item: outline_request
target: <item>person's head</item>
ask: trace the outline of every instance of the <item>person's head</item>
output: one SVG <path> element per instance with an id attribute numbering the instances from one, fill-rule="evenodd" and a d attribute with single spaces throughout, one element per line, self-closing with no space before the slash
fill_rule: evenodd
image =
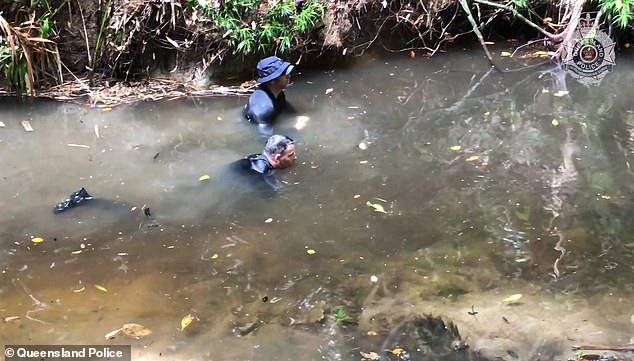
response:
<path id="1" fill-rule="evenodd" d="M 278 57 L 274 56 L 270 56 L 259 61 L 257 65 L 258 75 L 257 83 L 264 84 L 271 88 L 282 90 L 286 88 L 290 80 L 290 75 L 294 67 L 294 65 L 284 61 Z"/>
<path id="2" fill-rule="evenodd" d="M 294 141 L 290 137 L 279 135 L 272 135 L 268 140 L 264 148 L 263 153 L 268 159 L 273 168 L 286 168 L 292 166 L 296 158 Z"/>

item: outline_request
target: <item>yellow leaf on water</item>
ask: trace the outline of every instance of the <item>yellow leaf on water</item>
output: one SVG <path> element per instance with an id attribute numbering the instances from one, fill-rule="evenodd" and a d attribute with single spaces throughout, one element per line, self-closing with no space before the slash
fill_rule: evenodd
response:
<path id="1" fill-rule="evenodd" d="M 210 259 L 213 260 L 218 258 L 218 254 L 213 254 L 215 255 L 212 255 Z"/>
<path id="2" fill-rule="evenodd" d="M 316 254 L 316 251 L 312 249 L 308 249 L 306 252 L 311 255 Z"/>
<path id="3" fill-rule="evenodd" d="M 368 201 L 367 200 L 366 205 L 374 209 L 374 211 L 382 213 L 387 213 L 382 205 L 378 204 L 376 204 L 372 203 Z"/>
<path id="4" fill-rule="evenodd" d="M 400 348 L 396 348 L 391 351 L 392 354 L 397 356 L 401 354 L 403 351 L 404 350 Z"/>
<path id="5" fill-rule="evenodd" d="M 458 151 L 461 150 L 461 146 L 459 145 L 455 145 L 449 148 L 454 151 Z"/>
<path id="6" fill-rule="evenodd" d="M 544 51 L 537 51 L 532 54 L 535 56 L 541 57 L 548 56 L 548 52 Z"/>
<path id="7" fill-rule="evenodd" d="M 85 289 L 85 288 L 83 285 L 81 288 L 73 289 L 74 294 L 75 293 L 79 293 L 84 291 Z"/>
<path id="8" fill-rule="evenodd" d="M 503 302 L 508 303 L 513 303 L 517 302 L 522 298 L 522 294 L 514 294 L 512 295 L 507 297 L 503 299 Z"/>
<path id="9" fill-rule="evenodd" d="M 108 107 L 102 109 L 103 112 L 107 112 L 112 110 L 112 108 Z"/>
<path id="10" fill-rule="evenodd" d="M 472 156 L 468 158 L 467 157 L 466 162 L 469 162 L 477 160 L 481 157 L 478 156 Z"/>
<path id="11" fill-rule="evenodd" d="M 103 292 L 108 292 L 108 290 L 104 287 L 100 285 L 94 285 L 95 288 Z"/>
<path id="12" fill-rule="evenodd" d="M 553 119 L 551 122 L 553 126 L 556 126 L 554 127 L 558 126 L 559 123 L 557 119 Z"/>
<path id="13" fill-rule="evenodd" d="M 560 90 L 553 94 L 553 96 L 560 97 L 567 95 L 569 93 L 568 91 Z"/>
<path id="14" fill-rule="evenodd" d="M 367 160 L 363 160 L 358 162 L 361 164 L 366 164 L 369 162 Z"/>
<path id="15" fill-rule="evenodd" d="M 190 315 L 192 314 L 188 314 L 188 315 L 182 318 L 181 323 L 181 331 L 182 331 L 192 323 L 196 318 L 197 317 Z"/>
<path id="16" fill-rule="evenodd" d="M 32 242 L 35 243 L 40 243 L 44 241 L 44 239 L 39 237 L 36 237 L 32 239 Z"/>
<path id="17" fill-rule="evenodd" d="M 487 41 L 483 43 L 486 45 L 494 45 L 495 43 L 491 41 Z"/>
<path id="18" fill-rule="evenodd" d="M 500 56 L 505 57 L 511 57 L 512 54 L 509 52 L 504 51 L 500 53 Z"/>
<path id="19" fill-rule="evenodd" d="M 355 199 L 357 199 L 361 197 L 359 194 L 356 194 L 352 197 Z"/>
<path id="20" fill-rule="evenodd" d="M 199 177 L 199 181 L 205 181 L 210 179 L 210 176 L 208 175 L 203 175 Z"/>

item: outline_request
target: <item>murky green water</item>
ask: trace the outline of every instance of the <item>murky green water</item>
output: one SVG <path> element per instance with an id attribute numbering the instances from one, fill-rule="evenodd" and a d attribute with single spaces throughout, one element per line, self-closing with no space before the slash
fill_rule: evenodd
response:
<path id="1" fill-rule="evenodd" d="M 277 131 L 297 139 L 299 164 L 281 176 L 289 189 L 271 200 L 253 193 L 227 175 L 226 165 L 241 156 L 261 151 L 263 141 L 238 116 L 245 99 L 199 99 L 121 106 L 110 111 L 56 103 L 17 104 L 8 98 L 0 103 L 0 170 L 0 243 L 0 317 L 21 316 L 0 326 L 3 343 L 132 344 L 134 359 L 283 360 L 360 360 L 360 353 L 407 346 L 416 360 L 416 335 L 403 335 L 402 322 L 427 313 L 455 322 L 466 342 L 489 358 L 522 359 L 575 357 L 569 347 L 581 344 L 623 345 L 634 338 L 633 280 L 634 230 L 631 214 L 634 190 L 630 165 L 634 149 L 633 76 L 631 62 L 624 55 L 600 87 L 588 89 L 548 68 L 507 74 L 489 73 L 479 53 L 465 52 L 425 59 L 366 60 L 351 68 L 297 75 L 287 97 L 310 119 L 305 129 L 294 129 L 294 118 L 282 120 Z M 83 185 L 96 199 L 83 206 L 55 216 L 53 206 Z M 153 331 L 140 340 L 120 335 L 109 341 L 103 336 L 127 323 L 139 323 Z M 354 322 L 337 322 L 334 312 L 340 307 Z M 190 313 L 199 319 L 181 331 L 181 320 Z M 517 305 L 502 301 L 512 294 L 523 294 Z M 35 131 L 26 133 L 19 123 L 29 118 Z M 150 207 L 151 218 L 141 212 L 143 205 Z M 368 203 L 380 205 L 385 213 L 375 211 Z M 199 182 L 200 175 L 210 175 L 210 181 Z M 45 241 L 36 245 L 31 238 L 42 237 Z"/>

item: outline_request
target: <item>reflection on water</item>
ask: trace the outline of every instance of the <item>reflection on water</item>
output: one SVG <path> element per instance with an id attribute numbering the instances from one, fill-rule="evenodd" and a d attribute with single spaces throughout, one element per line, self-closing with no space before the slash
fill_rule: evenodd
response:
<path id="1" fill-rule="evenodd" d="M 352 68 L 298 76 L 287 97 L 311 119 L 302 130 L 293 129 L 293 119 L 282 119 L 277 131 L 297 139 L 299 163 L 282 176 L 289 190 L 273 198 L 262 197 L 228 176 L 226 166 L 235 159 L 261 151 L 263 143 L 252 127 L 238 119 L 244 99 L 185 100 L 118 107 L 110 111 L 46 102 L 19 104 L 4 98 L 1 108 L 0 157 L 0 241 L 0 317 L 21 316 L 0 328 L 0 336 L 7 343 L 133 343 L 136 358 L 250 360 L 358 360 L 361 353 L 422 342 L 399 331 L 418 314 L 429 313 L 453 320 L 472 347 L 491 357 L 531 359 L 537 353 L 564 358 L 572 344 L 626 344 L 632 336 L 630 297 L 633 290 L 632 183 L 633 122 L 631 65 L 624 58 L 601 88 L 586 88 L 574 83 L 562 84 L 562 73 L 552 70 L 504 74 L 488 72 L 479 56 L 457 53 L 428 60 L 411 59 L 367 60 Z M 126 323 L 140 323 L 154 331 L 146 338 L 104 340 L 104 335 Z M 51 208 L 83 186 L 97 199 L 56 216 Z M 501 300 L 516 292 L 524 295 L 520 305 L 508 306 Z M 181 319 L 192 314 L 197 320 L 181 331 Z M 26 133 L 18 122 L 29 118 L 35 131 Z M 340 308 L 353 322 L 341 321 Z M 32 243 L 32 237 L 43 237 L 44 243 Z M 565 85 L 570 94 L 556 93 Z"/>

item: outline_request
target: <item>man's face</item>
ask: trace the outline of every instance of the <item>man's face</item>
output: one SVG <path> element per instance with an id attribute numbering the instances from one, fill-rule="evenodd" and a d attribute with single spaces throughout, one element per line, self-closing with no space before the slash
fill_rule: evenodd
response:
<path id="1" fill-rule="evenodd" d="M 283 153 L 275 156 L 276 163 L 275 168 L 286 168 L 291 167 L 296 159 L 295 144 L 288 144 L 286 148 Z"/>
<path id="2" fill-rule="evenodd" d="M 290 76 L 288 75 L 282 75 L 275 79 L 276 85 L 279 89 L 286 89 L 290 81 Z"/>

